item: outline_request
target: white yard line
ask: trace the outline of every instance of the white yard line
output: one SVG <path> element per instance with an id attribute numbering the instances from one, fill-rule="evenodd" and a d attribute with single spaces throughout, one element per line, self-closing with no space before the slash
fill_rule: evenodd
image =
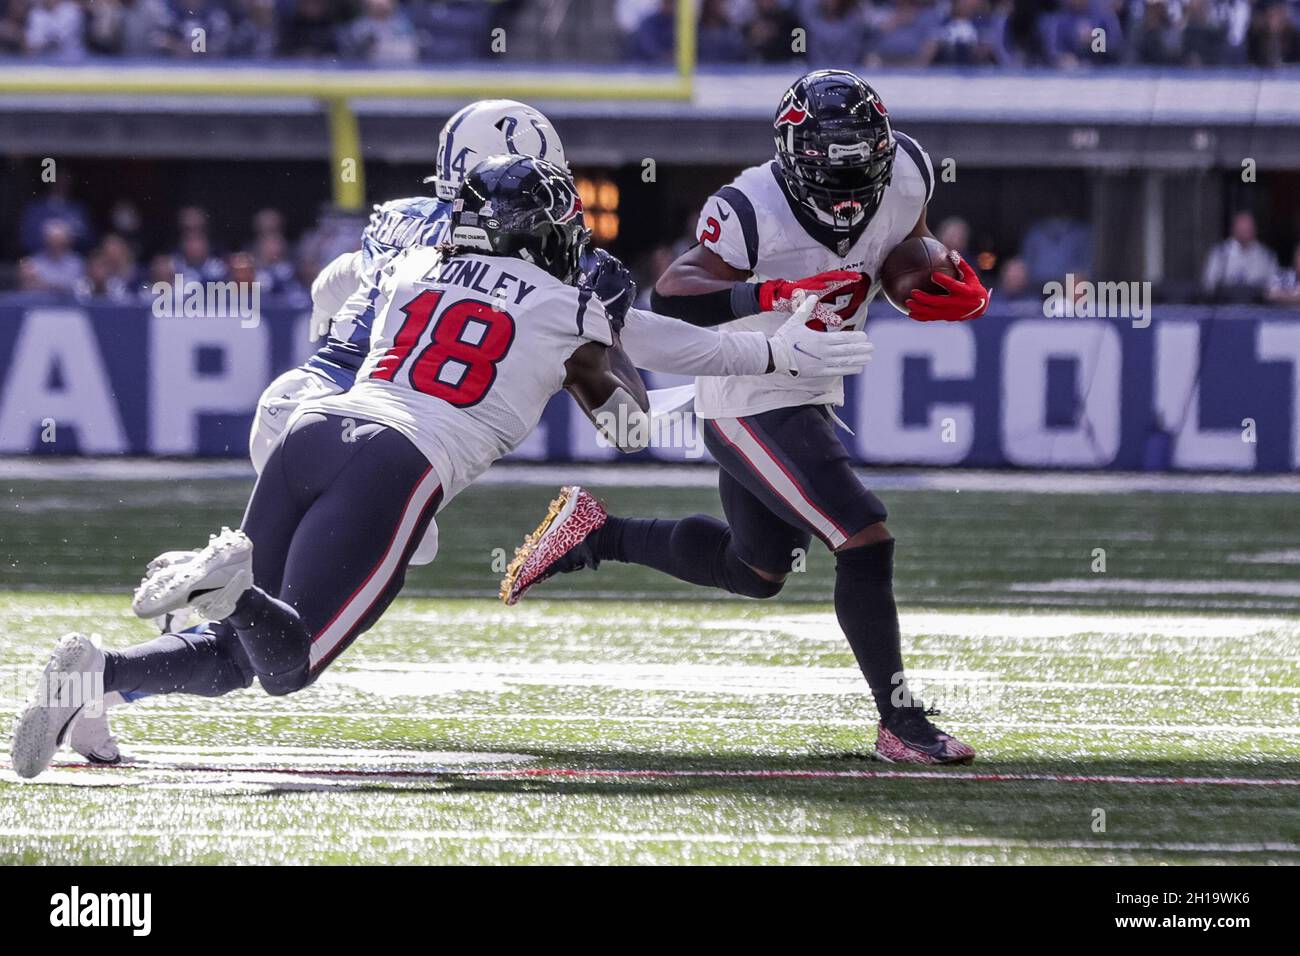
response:
<path id="1" fill-rule="evenodd" d="M 1092 578 L 1065 578 L 1034 582 L 1012 582 L 1007 589 L 1013 592 L 1082 593 L 1111 594 L 1187 595 L 1217 595 L 1228 594 L 1291 598 L 1300 597 L 1300 581 L 1205 579 L 1143 579 L 1109 578 L 1103 574 Z"/>
<path id="2" fill-rule="evenodd" d="M 812 717 L 648 716 L 604 713 L 522 714 L 515 712 L 488 713 L 427 711 L 416 708 L 401 711 L 335 710 L 200 709 L 154 707 L 145 703 L 112 709 L 113 721 L 129 718 L 173 717 L 186 719 L 255 720 L 277 719 L 390 720 L 507 723 L 553 723 L 557 724 L 610 723 L 644 726 L 673 725 L 715 725 L 746 724 L 802 727 L 807 726 L 857 727 L 867 731 L 874 727 L 874 719 L 865 713 L 859 718 Z M 1008 721 L 1003 722 L 951 719 L 944 717 L 944 725 L 970 730 L 995 732 L 1028 730 L 1059 735 L 1085 731 L 1150 735 L 1156 734 L 1254 736 L 1282 735 L 1288 737 L 1300 736 L 1300 725 L 1252 725 L 1197 723 L 1120 723 L 1057 721 L 1051 722 Z M 11 705 L 0 710 L 8 717 L 16 711 Z"/>

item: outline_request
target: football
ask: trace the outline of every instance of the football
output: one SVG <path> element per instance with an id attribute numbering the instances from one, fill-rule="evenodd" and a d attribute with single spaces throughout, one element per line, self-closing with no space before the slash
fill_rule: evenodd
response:
<path id="1" fill-rule="evenodd" d="M 884 294 L 890 303 L 901 312 L 907 312 L 905 302 L 915 289 L 938 294 L 946 294 L 946 290 L 933 281 L 931 274 L 937 271 L 956 278 L 960 275 L 954 261 L 955 255 L 936 239 L 929 237 L 912 237 L 901 242 L 889 253 L 881 267 L 880 276 Z"/>

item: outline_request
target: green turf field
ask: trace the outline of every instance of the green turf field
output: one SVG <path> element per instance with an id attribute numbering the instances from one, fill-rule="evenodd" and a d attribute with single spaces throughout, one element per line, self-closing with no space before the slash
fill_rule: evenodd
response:
<path id="1" fill-rule="evenodd" d="M 500 562 L 543 513 L 552 488 L 501 484 L 471 489 L 440 518 L 443 551 L 436 565 L 413 572 L 406 596 L 308 692 L 277 700 L 250 690 L 219 700 L 161 697 L 113 712 L 131 766 L 113 769 L 58 768 L 27 784 L 0 770 L 0 862 L 706 862 L 1293 863 L 1300 860 L 1300 560 L 1295 499 L 1287 495 L 889 492 L 906 656 L 916 684 L 945 712 L 938 722 L 978 747 L 974 767 L 916 772 L 862 760 L 874 734 L 862 685 L 829 604 L 834 563 L 816 550 L 776 603 L 734 601 L 621 565 L 551 583 L 513 610 L 493 601 Z M 237 523 L 248 483 L 215 481 L 5 482 L 0 527 L 0 720 L 7 724 L 56 636 L 71 629 L 98 633 L 114 647 L 151 636 L 129 612 L 126 596 L 148 558 L 165 548 L 198 546 L 217 525 Z M 614 511 L 668 516 L 718 508 L 708 488 L 617 488 L 604 495 Z M 1106 573 L 1093 573 L 1095 548 L 1105 549 Z"/>

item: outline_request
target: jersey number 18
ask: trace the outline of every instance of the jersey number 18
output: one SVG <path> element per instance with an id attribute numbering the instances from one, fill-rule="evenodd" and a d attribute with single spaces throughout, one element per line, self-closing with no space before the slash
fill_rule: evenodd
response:
<path id="1" fill-rule="evenodd" d="M 483 399 L 495 381 L 498 363 L 505 357 L 513 341 L 515 330 L 514 321 L 510 315 L 480 300 L 461 299 L 446 307 L 433 323 L 429 344 L 420 351 L 410 366 L 409 382 L 412 388 L 461 408 L 475 405 Z M 394 337 L 393 345 L 378 363 L 371 377 L 391 382 L 423 338 L 445 294 L 445 290 L 428 290 L 419 294 L 402 308 L 405 319 Z"/>

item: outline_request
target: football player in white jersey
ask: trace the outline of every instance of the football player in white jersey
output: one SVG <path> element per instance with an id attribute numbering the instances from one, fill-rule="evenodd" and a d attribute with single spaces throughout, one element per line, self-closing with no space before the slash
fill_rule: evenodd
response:
<path id="1" fill-rule="evenodd" d="M 343 392 L 351 387 L 369 350 L 371 325 L 381 306 L 379 276 L 384 266 L 406 247 L 435 246 L 445 240 L 451 205 L 467 169 L 488 156 L 507 154 L 537 157 L 569 170 L 563 144 L 552 123 L 537 109 L 514 100 L 494 99 L 472 102 L 451 116 L 440 132 L 434 175 L 425 180 L 435 184 L 436 197 L 419 196 L 393 200 L 374 209 L 357 252 L 341 255 L 324 268 L 313 284 L 312 336 L 326 336 L 326 342 L 305 363 L 277 377 L 260 397 L 250 436 L 250 457 L 259 473 L 296 406 L 309 399 Z M 797 375 L 852 374 L 870 354 L 864 337 L 820 338 L 795 325 L 726 338 L 703 328 L 684 329 L 674 320 L 633 308 L 628 316 L 622 346 L 639 368 L 686 375 Z M 620 262 L 593 248 L 584 255 L 583 269 L 608 305 L 621 298 L 621 309 L 628 312 L 633 290 Z M 416 554 L 416 564 L 431 562 L 437 547 L 430 541 Z M 601 282 L 590 275 L 600 269 Z"/>
<path id="2" fill-rule="evenodd" d="M 635 436 L 649 434 L 645 388 L 617 346 L 617 325 L 579 274 L 580 257 L 588 240 L 580 200 L 568 172 L 543 160 L 508 155 L 488 159 L 471 169 L 454 204 L 449 248 L 409 248 L 389 264 L 383 307 L 373 329 L 372 346 L 351 391 L 300 405 L 267 459 L 238 532 L 225 529 L 189 560 L 154 565 L 135 593 L 133 610 L 147 619 L 188 607 L 213 623 L 203 631 L 169 634 L 125 650 L 103 651 L 84 635 L 70 634 L 58 644 L 37 691 L 14 724 L 13 767 L 20 776 L 33 777 L 46 767 L 82 704 L 79 689 L 100 686 L 104 692 L 187 693 L 216 697 L 258 681 L 273 696 L 291 693 L 309 685 L 334 658 L 376 621 L 399 592 L 413 550 L 439 510 L 531 432 L 552 394 L 568 388 L 596 423 L 629 422 L 633 427 L 605 435 L 629 452 L 640 449 Z"/>
<path id="3" fill-rule="evenodd" d="M 885 760 L 920 763 L 965 763 L 974 758 L 974 749 L 936 728 L 904 684 L 898 617 L 892 590 L 894 541 L 885 525 L 886 508 L 859 480 L 835 431 L 832 407 L 844 401 L 840 376 L 738 376 L 698 379 L 695 407 L 710 451 L 720 465 L 720 492 L 727 523 L 703 514 L 674 521 L 614 517 L 581 488 L 565 488 L 540 528 L 525 543 L 503 582 L 502 597 L 511 604 L 534 584 L 556 573 L 596 567 L 603 560 L 644 564 L 689 582 L 758 598 L 774 596 L 814 534 L 836 555 L 835 611 L 880 711 L 875 752 Z M 929 236 L 925 212 L 933 190 L 933 170 L 926 154 L 911 138 L 893 129 L 882 100 L 862 79 L 847 71 L 824 70 L 805 75 L 786 92 L 774 117 L 775 160 L 746 170 L 707 201 L 699 219 L 698 243 L 668 268 L 657 284 L 651 307 L 695 325 L 720 325 L 723 332 L 776 329 L 809 290 L 821 297 L 813 321 L 830 329 L 856 329 L 863 325 L 881 264 L 892 249 L 909 236 Z M 947 295 L 916 291 L 906 304 L 912 319 L 967 321 L 984 313 L 989 295 L 968 263 L 957 262 L 961 278 L 933 275 Z M 580 522 L 586 533 L 575 534 L 565 526 Z"/>
<path id="4" fill-rule="evenodd" d="M 564 144 L 549 119 L 535 108 L 511 99 L 473 101 L 452 115 L 439 134 L 434 174 L 424 181 L 434 185 L 434 195 L 396 199 L 375 207 L 361 239 L 361 249 L 335 258 L 313 282 L 313 336 L 327 336 L 323 345 L 304 363 L 278 376 L 260 396 L 250 436 L 250 457 L 259 475 L 295 410 L 305 401 L 343 393 L 352 387 L 369 351 L 372 325 L 385 304 L 380 279 L 384 267 L 407 248 L 433 247 L 446 240 L 452 205 L 467 170 L 489 155 L 533 155 L 568 170 Z M 620 261 L 601 250 L 589 248 L 583 255 L 582 272 L 612 316 L 625 321 L 620 344 L 638 368 L 688 375 L 757 375 L 776 378 L 855 374 L 870 357 L 872 347 L 863 334 L 831 337 L 820 335 L 791 319 L 770 332 L 757 330 L 723 336 L 708 328 L 684 326 L 676 320 L 630 307 L 636 287 Z M 92 762 L 113 763 L 120 759 L 120 749 L 109 725 L 108 709 L 148 695 L 139 692 L 107 695 L 99 708 L 84 712 L 69 729 L 68 744 Z M 432 524 L 411 558 L 411 565 L 427 565 L 437 556 L 437 526 Z M 179 563 L 193 557 L 189 551 L 165 555 L 163 563 Z M 161 630 L 170 631 L 176 623 L 166 618 Z"/>

